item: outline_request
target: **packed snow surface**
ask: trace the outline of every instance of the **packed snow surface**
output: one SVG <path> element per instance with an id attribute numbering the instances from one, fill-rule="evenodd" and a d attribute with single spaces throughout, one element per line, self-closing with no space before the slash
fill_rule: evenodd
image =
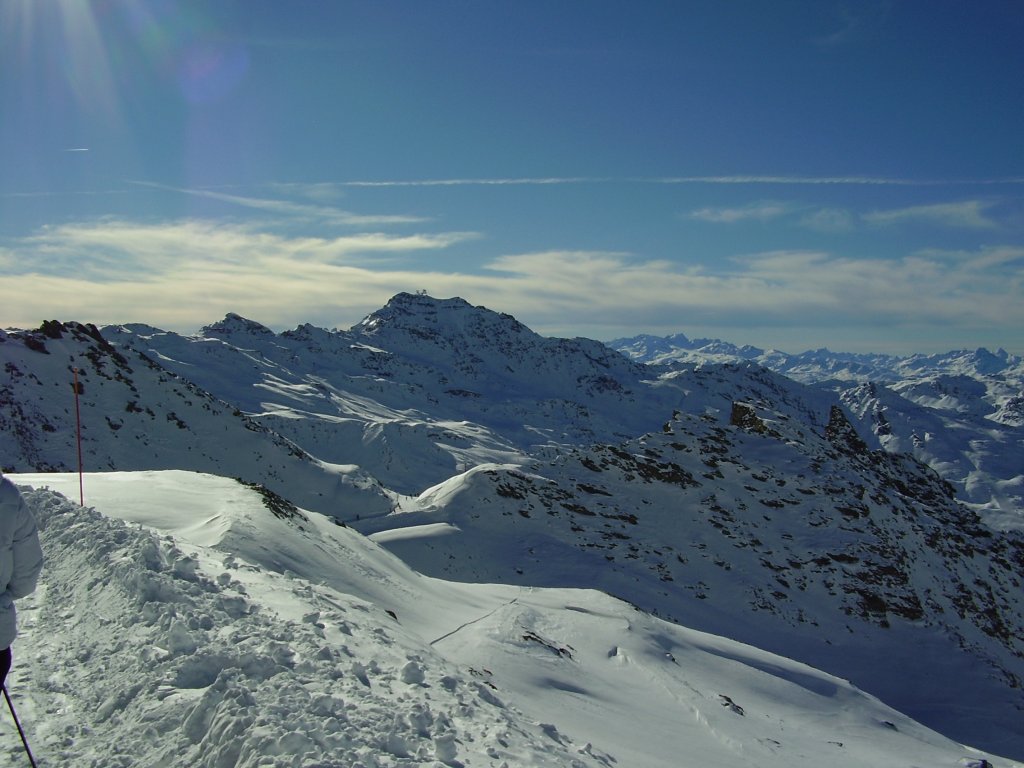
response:
<path id="1" fill-rule="evenodd" d="M 453 583 L 418 575 L 379 545 L 321 515 L 289 507 L 231 479 L 180 471 L 86 474 L 84 509 L 79 504 L 76 474 L 13 475 L 39 520 L 47 563 L 38 592 L 19 602 L 21 628 L 9 687 L 40 766 L 86 768 L 144 766 L 363 768 L 442 766 L 645 768 L 701 766 L 967 766 L 987 759 L 996 767 L 1020 765 L 963 747 L 910 720 L 838 678 L 758 649 L 662 621 L 596 591 Z M 0 718 L 0 750 L 7 765 L 28 765 L 9 717 Z"/>

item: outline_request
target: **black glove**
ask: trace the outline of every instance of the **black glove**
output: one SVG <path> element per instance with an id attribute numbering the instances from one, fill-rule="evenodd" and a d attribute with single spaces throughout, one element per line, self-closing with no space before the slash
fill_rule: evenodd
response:
<path id="1" fill-rule="evenodd" d="M 12 655 L 11 650 L 9 647 L 0 651 L 0 687 L 4 687 L 7 675 L 10 670 L 12 662 Z"/>

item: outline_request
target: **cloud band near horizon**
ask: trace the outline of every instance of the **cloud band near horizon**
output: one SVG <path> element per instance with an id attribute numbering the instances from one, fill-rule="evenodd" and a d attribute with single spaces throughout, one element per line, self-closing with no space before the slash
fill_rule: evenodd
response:
<path id="1" fill-rule="evenodd" d="M 485 257 L 478 272 L 439 268 L 426 253 L 439 253 L 474 236 L 471 232 L 392 236 L 378 234 L 331 238 L 290 237 L 245 226 L 192 221 L 146 224 L 105 220 L 93 225 L 50 226 L 0 251 L 2 326 L 35 327 L 46 318 L 97 323 L 144 322 L 171 330 L 192 330 L 231 311 L 283 330 L 306 322 L 331 327 L 354 323 L 398 292 L 423 289 L 439 297 L 456 296 L 511 313 L 541 333 L 608 339 L 644 333 L 692 332 L 696 328 L 734 329 L 721 338 L 776 347 L 795 335 L 803 349 L 827 345 L 829 333 L 853 325 L 866 329 L 861 351 L 887 351 L 900 346 L 901 335 L 937 327 L 952 341 L 952 334 L 1001 335 L 993 345 L 1019 350 L 1024 344 L 1019 329 L 1024 328 L 1024 306 L 1020 301 L 1024 247 L 985 247 L 969 251 L 928 251 L 896 259 L 856 259 L 822 251 L 772 251 L 727 260 L 713 268 L 678 265 L 666 260 L 645 260 L 623 252 L 545 251 Z"/>

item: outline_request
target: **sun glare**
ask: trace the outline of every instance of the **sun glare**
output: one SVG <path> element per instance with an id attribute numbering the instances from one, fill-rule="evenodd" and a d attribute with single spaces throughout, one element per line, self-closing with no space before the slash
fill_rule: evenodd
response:
<path id="1" fill-rule="evenodd" d="M 139 86 L 148 73 L 157 79 L 149 84 L 175 84 L 181 97 L 191 104 L 218 100 L 235 88 L 247 74 L 249 59 L 247 50 L 239 43 L 227 44 L 206 15 L 189 12 L 173 4 L 147 4 L 137 0 L 3 0 L 0 4 L 0 42 L 5 48 L 18 50 L 22 71 L 46 80 L 32 85 L 37 93 L 41 86 L 67 88 L 83 109 L 117 118 L 133 86 Z"/>
<path id="2" fill-rule="evenodd" d="M 95 14 L 113 10 L 111 3 L 95 3 L 82 0 L 7 0 L 2 6 L 2 33 L 4 47 L 17 46 L 25 77 L 43 81 L 30 84 L 52 97 L 59 95 L 51 92 L 61 86 L 65 87 L 80 106 L 92 112 L 99 112 L 116 119 L 120 112 L 117 93 L 108 52 Z"/>

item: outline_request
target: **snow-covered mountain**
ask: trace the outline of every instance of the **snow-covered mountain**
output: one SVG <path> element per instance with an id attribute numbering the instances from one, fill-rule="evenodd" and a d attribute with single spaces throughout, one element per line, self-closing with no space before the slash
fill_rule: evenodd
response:
<path id="1" fill-rule="evenodd" d="M 608 342 L 634 360 L 658 366 L 690 367 L 712 363 L 754 362 L 796 380 L 822 387 L 839 395 L 865 435 L 874 435 L 878 444 L 892 452 L 908 452 L 935 469 L 957 488 L 958 495 L 996 527 L 1024 529 L 1024 359 L 1000 349 L 993 353 L 984 348 L 929 355 L 899 356 L 835 353 L 824 348 L 795 355 L 708 339 L 692 340 L 681 334 L 667 337 L 640 336 Z"/>
<path id="2" fill-rule="evenodd" d="M 134 350 L 246 412 L 254 420 L 300 445 L 315 445 L 314 454 L 323 461 L 359 465 L 390 488 L 410 494 L 483 461 L 516 460 L 541 445 L 584 443 L 634 435 L 656 426 L 669 405 L 652 408 L 649 391 L 641 395 L 629 389 L 649 375 L 646 366 L 632 363 L 597 341 L 541 338 L 511 317 L 475 308 L 460 299 L 438 300 L 401 293 L 349 331 L 327 331 L 306 325 L 280 335 L 234 314 L 188 338 L 142 326 L 103 328 L 103 336 L 121 350 Z"/>
<path id="3" fill-rule="evenodd" d="M 220 400 L 182 376 L 126 346 L 116 349 L 94 326 L 52 322 L 33 332 L 0 332 L 0 356 L 3 360 L 0 390 L 0 467 L 5 471 L 77 469 L 78 463 L 76 441 L 79 420 L 84 466 L 91 470 L 186 468 L 257 482 L 286 495 L 295 503 L 343 516 L 350 507 L 358 512 L 389 509 L 389 503 L 376 481 L 353 467 L 319 461 L 295 444 L 244 414 L 237 405 Z M 77 406 L 74 388 L 76 377 L 79 389 Z"/>
<path id="4" fill-rule="evenodd" d="M 971 750 L 933 732 L 836 677 L 740 643 L 673 625 L 593 590 L 545 589 L 449 582 L 420 576 L 376 544 L 316 513 L 293 508 L 287 514 L 255 490 L 229 479 L 178 471 L 88 474 L 85 481 L 96 508 L 81 508 L 58 493 L 76 494 L 79 478 L 70 474 L 15 475 L 39 521 L 48 562 L 39 591 L 19 603 L 22 627 L 9 686 L 40 766 L 240 768 L 397 768 L 401 766 L 540 768 L 817 766 L 825 759 L 838 768 L 884 765 L 1019 767 L 1019 763 Z M 0 750 L 8 765 L 27 764 L 12 724 L 0 717 Z"/>
<path id="5" fill-rule="evenodd" d="M 945 735 L 1002 754 L 1023 756 L 1024 612 L 1020 603 L 1024 540 L 1014 526 L 958 501 L 965 491 L 895 447 L 842 388 L 798 382 L 749 359 L 652 365 L 631 360 L 597 341 L 540 337 L 511 317 L 453 299 L 401 294 L 347 332 L 301 326 L 280 334 L 233 314 L 189 337 L 138 324 L 100 329 L 66 322 L 0 335 L 3 467 L 21 472 L 72 468 L 76 465 L 71 368 L 79 368 L 86 470 L 190 470 L 243 479 L 307 510 L 345 522 L 431 577 L 520 588 L 600 588 L 654 615 L 795 659 L 846 679 Z M 953 396 L 927 395 L 948 404 L 970 400 L 963 381 Z M 283 542 L 263 543 L 272 554 Z M 988 419 L 996 430 L 1013 426 Z"/>

